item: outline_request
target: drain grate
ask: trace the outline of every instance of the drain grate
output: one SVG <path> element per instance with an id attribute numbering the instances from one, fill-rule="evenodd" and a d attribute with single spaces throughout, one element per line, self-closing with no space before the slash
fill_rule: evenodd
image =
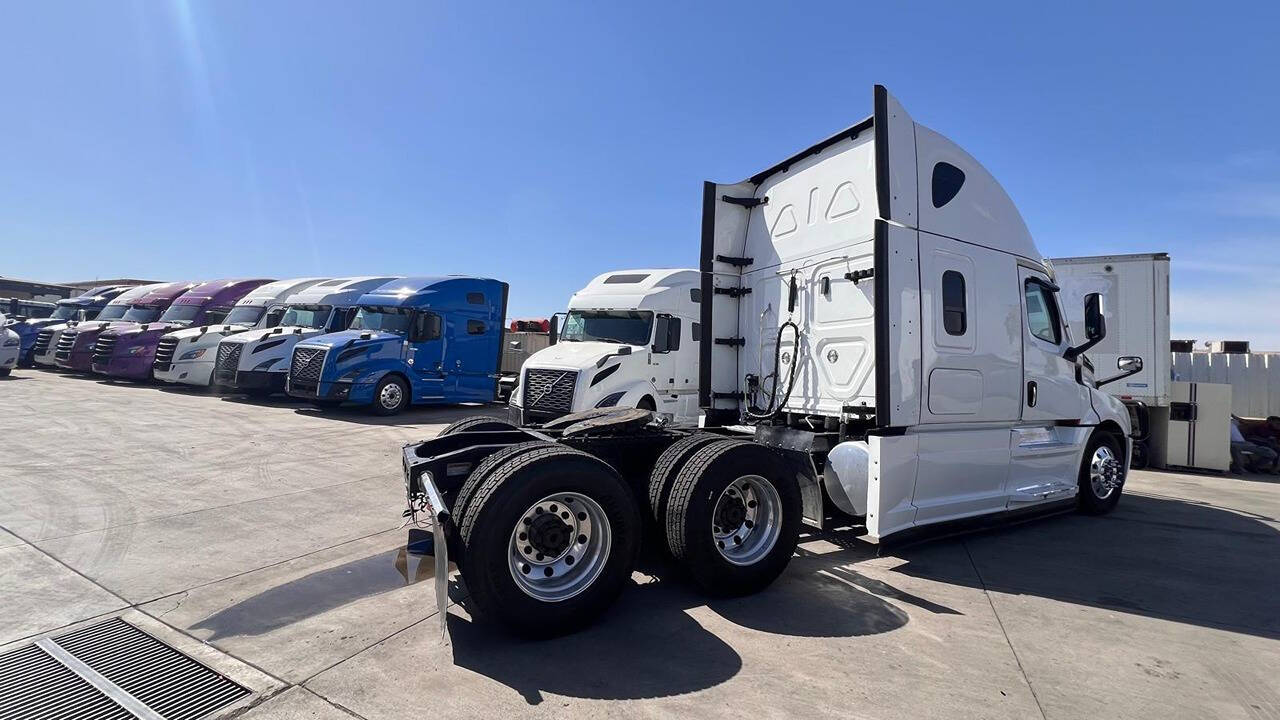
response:
<path id="1" fill-rule="evenodd" d="M 174 720 L 193 720 L 247 696 L 251 691 L 174 649 L 117 617 L 97 624 L 0 655 L 0 719 L 28 720 L 64 718 L 79 720 L 108 720 L 136 718 Z"/>

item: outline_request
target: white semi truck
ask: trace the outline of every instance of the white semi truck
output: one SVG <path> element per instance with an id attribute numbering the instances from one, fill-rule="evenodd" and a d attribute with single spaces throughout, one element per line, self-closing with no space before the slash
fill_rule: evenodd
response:
<path id="1" fill-rule="evenodd" d="M 270 394 L 284 391 L 293 348 L 299 341 L 327 333 L 346 329 L 355 315 L 357 300 L 370 290 L 398 278 L 393 276 L 337 278 L 314 283 L 288 296 L 284 303 L 279 323 L 270 329 L 256 329 L 229 335 L 222 339 L 217 348 L 212 382 L 219 386 L 237 390 L 249 394 Z"/>
<path id="2" fill-rule="evenodd" d="M 519 384 L 510 398 L 511 421 L 518 425 L 541 424 L 572 413 L 595 408 L 618 407 L 640 408 L 656 412 L 673 424 L 696 426 L 700 412 L 697 404 L 700 278 L 698 271 L 689 269 L 640 269 L 601 274 L 572 296 L 554 344 L 531 355 L 521 368 Z"/>
<path id="3" fill-rule="evenodd" d="M 16 332 L 6 327 L 7 319 L 4 314 L 0 312 L 0 377 L 8 377 L 17 365 L 20 352 L 20 338 Z"/>
<path id="4" fill-rule="evenodd" d="M 518 428 L 487 417 L 460 421 L 434 439 L 404 446 L 403 463 L 409 521 L 430 524 L 434 537 L 438 604 L 444 616 L 448 554 L 455 554 L 467 585 L 470 609 L 528 635 L 555 634 L 588 623 L 609 605 L 631 577 L 646 526 L 704 591 L 722 596 L 754 592 L 774 581 L 790 561 L 803 522 L 819 527 L 850 515 L 871 542 L 888 543 L 923 533 L 1065 508 L 1105 514 L 1119 501 L 1128 467 L 1130 419 L 1121 401 L 1097 389 L 1083 353 L 1107 335 L 1100 295 L 1084 297 L 1083 337 L 1074 341 L 1067 328 L 1052 268 L 1043 260 L 1009 195 L 975 159 L 938 133 L 918 124 L 882 86 L 875 87 L 873 116 L 743 181 L 704 185 L 701 259 L 699 396 L 703 427 L 694 430 L 666 427 L 645 410 L 612 408 L 567 415 L 537 428 Z"/>
<path id="5" fill-rule="evenodd" d="M 223 337 L 253 329 L 273 328 L 278 324 L 285 312 L 285 300 L 291 296 L 321 282 L 327 278 L 297 278 L 270 282 L 255 288 L 237 302 L 220 322 L 197 327 L 186 328 L 164 335 L 158 342 L 154 364 L 154 377 L 164 382 L 210 387 L 217 349 Z"/>

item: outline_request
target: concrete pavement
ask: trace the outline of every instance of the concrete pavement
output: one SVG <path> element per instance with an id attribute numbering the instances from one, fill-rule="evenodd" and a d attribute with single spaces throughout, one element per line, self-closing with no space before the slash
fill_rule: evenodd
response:
<path id="1" fill-rule="evenodd" d="M 449 422 L 479 409 L 417 410 L 387 421 L 351 411 L 323 412 L 281 398 L 264 402 L 27 370 L 0 382 L 0 653 L 97 618 L 120 614 L 249 686 L 256 694 L 223 714 L 254 718 L 621 716 L 947 718 L 1280 718 L 1280 485 L 1262 479 L 1134 472 L 1118 511 L 1101 519 L 1070 514 L 979 534 L 914 546 L 883 557 L 850 533 L 809 534 L 785 576 L 754 597 L 709 602 L 652 557 L 604 620 L 580 634 L 545 642 L 516 641 L 451 607 L 448 639 L 442 638 L 431 586 L 432 565 L 404 552 L 398 446 L 433 435 Z"/>

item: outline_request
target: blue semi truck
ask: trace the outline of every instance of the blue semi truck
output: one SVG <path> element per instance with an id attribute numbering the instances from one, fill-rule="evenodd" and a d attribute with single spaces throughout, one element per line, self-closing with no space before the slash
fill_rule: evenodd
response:
<path id="1" fill-rule="evenodd" d="M 488 278 L 452 277 L 418 277 L 393 280 L 363 295 L 349 329 L 304 340 L 294 347 L 287 382 L 287 394 L 327 406 L 345 403 L 369 406 L 376 415 L 395 415 L 411 404 L 449 404 L 494 401 L 497 396 L 508 288 L 506 283 Z"/>

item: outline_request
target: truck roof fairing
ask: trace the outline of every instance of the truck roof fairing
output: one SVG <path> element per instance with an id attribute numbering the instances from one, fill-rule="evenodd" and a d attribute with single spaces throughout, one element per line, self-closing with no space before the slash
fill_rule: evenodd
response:
<path id="1" fill-rule="evenodd" d="M 397 276 L 357 276 L 345 278 L 336 278 L 324 281 L 289 296 L 285 301 L 292 305 L 318 305 L 349 306 L 354 305 L 367 293 L 392 281 L 401 279 Z"/>
<path id="2" fill-rule="evenodd" d="M 130 287 L 110 301 L 107 305 L 129 305 L 139 301 L 139 299 L 154 291 L 164 288 L 167 284 L 165 283 L 158 283 L 154 284 Z"/>
<path id="3" fill-rule="evenodd" d="M 75 297 L 59 300 L 57 304 L 76 307 L 95 305 L 108 302 L 119 296 L 129 289 L 129 286 L 103 286 L 92 289 L 81 295 Z"/>
<path id="4" fill-rule="evenodd" d="M 451 304 L 464 300 L 466 292 L 474 292 L 490 286 L 496 291 L 507 284 L 494 279 L 459 276 L 445 276 L 443 277 L 408 277 L 391 281 L 367 293 L 359 299 L 358 304 L 374 306 L 428 307 Z"/>
<path id="5" fill-rule="evenodd" d="M 177 305 L 197 305 L 225 303 L 233 304 L 249 291 L 271 281 L 266 279 L 218 279 L 220 280 L 207 281 L 195 286 L 173 302 Z"/>
<path id="6" fill-rule="evenodd" d="M 597 276 L 584 288 L 573 295 L 569 302 L 569 309 L 636 309 L 673 311 L 688 307 L 691 291 L 699 287 L 700 277 L 698 271 L 691 269 L 638 269 L 609 272 Z"/>
<path id="7" fill-rule="evenodd" d="M 145 286 L 148 290 L 133 300 L 130 304 L 141 305 L 151 305 L 171 302 L 198 285 L 193 282 L 173 282 L 149 286 Z"/>
<path id="8" fill-rule="evenodd" d="M 235 303 L 237 307 L 264 307 L 277 302 L 282 302 L 296 293 L 327 279 L 325 278 L 293 278 L 266 283 L 252 290 Z"/>

